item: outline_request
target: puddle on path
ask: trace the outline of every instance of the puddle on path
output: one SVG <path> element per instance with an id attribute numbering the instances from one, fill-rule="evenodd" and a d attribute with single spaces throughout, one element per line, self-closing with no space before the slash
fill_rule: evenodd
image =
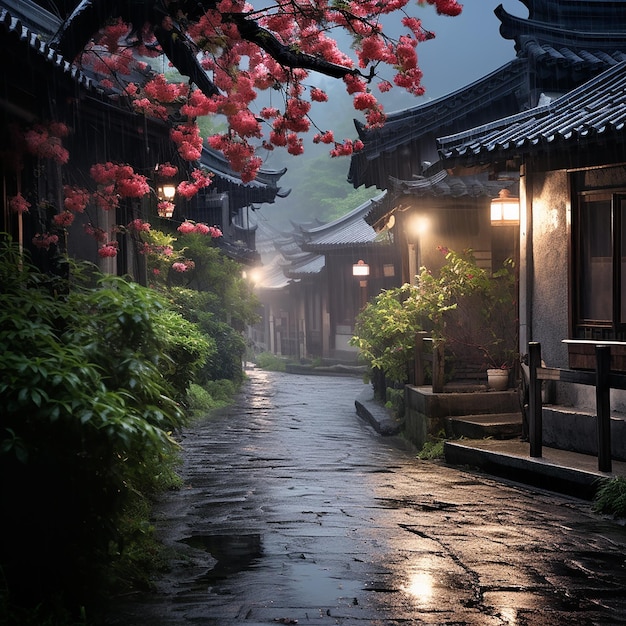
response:
<path id="1" fill-rule="evenodd" d="M 364 589 L 363 583 L 347 578 L 333 576 L 329 570 L 314 563 L 303 561 L 299 563 L 291 563 L 289 568 L 280 578 L 284 580 L 285 587 L 289 589 L 289 594 L 303 606 L 311 606 L 326 607 L 355 605 L 359 603 L 358 597 Z"/>
<path id="2" fill-rule="evenodd" d="M 217 535 L 199 535 L 186 538 L 181 541 L 193 548 L 206 551 L 217 561 L 213 567 L 196 581 L 209 584 L 222 580 L 240 572 L 248 570 L 254 567 L 263 555 L 262 539 L 260 534 L 244 534 L 230 535 L 221 534 Z"/>

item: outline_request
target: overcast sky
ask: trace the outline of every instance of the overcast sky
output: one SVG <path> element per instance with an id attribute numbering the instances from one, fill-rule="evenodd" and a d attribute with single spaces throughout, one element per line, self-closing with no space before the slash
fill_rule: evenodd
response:
<path id="1" fill-rule="evenodd" d="M 426 92 L 424 97 L 418 99 L 401 95 L 398 89 L 391 102 L 386 102 L 386 110 L 392 111 L 416 105 L 424 101 L 441 97 L 467 85 L 500 67 L 515 57 L 514 41 L 503 39 L 499 32 L 500 22 L 494 14 L 494 10 L 500 3 L 510 13 L 524 17 L 528 15 L 526 7 L 518 0 L 464 0 L 462 14 L 454 18 L 437 15 L 433 7 L 417 8 L 414 13 L 421 18 L 424 27 L 435 32 L 436 38 L 418 45 L 418 61 L 424 75 L 423 82 Z"/>

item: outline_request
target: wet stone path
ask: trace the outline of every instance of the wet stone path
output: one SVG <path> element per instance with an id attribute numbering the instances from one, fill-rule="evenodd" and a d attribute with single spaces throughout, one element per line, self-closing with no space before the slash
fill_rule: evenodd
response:
<path id="1" fill-rule="evenodd" d="M 419 460 L 396 441 L 380 437 L 355 414 L 354 400 L 364 388 L 359 379 L 292 375 L 253 370 L 236 404 L 184 432 L 184 488 L 166 495 L 157 507 L 155 523 L 163 540 L 174 552 L 171 569 L 158 581 L 156 593 L 117 599 L 106 624 L 130 626 L 204 625 L 211 626 L 287 624 L 344 626 L 425 624 L 440 625 L 543 625 L 626 624 L 626 531 L 623 526 L 592 514 L 588 503 L 497 481 L 474 473 Z"/>

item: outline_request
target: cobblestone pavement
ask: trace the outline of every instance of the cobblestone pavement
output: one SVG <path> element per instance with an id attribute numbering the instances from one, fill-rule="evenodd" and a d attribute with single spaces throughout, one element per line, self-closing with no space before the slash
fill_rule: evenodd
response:
<path id="1" fill-rule="evenodd" d="M 623 526 L 593 514 L 588 503 L 489 479 L 485 476 L 419 460 L 396 440 L 381 437 L 355 415 L 354 398 L 364 389 L 360 379 L 300 376 L 253 370 L 235 406 L 194 426 L 184 434 L 184 489 L 166 495 L 158 505 L 156 525 L 164 542 L 176 550 L 171 569 L 157 584 L 156 593 L 117 599 L 105 623 L 112 625 L 139 626 L 203 625 L 213 626 L 285 624 L 346 626 L 418 624 L 495 626 L 504 624 L 543 625 L 626 624 L 626 531 Z"/>

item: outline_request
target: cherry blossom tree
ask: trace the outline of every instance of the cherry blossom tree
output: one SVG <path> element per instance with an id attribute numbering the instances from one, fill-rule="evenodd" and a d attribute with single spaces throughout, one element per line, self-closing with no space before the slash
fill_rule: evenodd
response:
<path id="1" fill-rule="evenodd" d="M 123 92 L 137 112 L 166 119 L 175 107 L 180 120 L 172 126 L 171 136 L 184 160 L 197 161 L 203 144 L 195 120 L 200 116 L 215 114 L 226 117 L 227 131 L 207 137 L 208 145 L 223 152 L 244 182 L 253 179 L 262 163 L 259 151 L 282 147 L 295 156 L 304 150 L 303 136 L 313 128 L 310 114 L 312 102 L 326 102 L 327 94 L 315 85 L 314 73 L 342 80 L 353 100 L 354 109 L 363 113 L 368 127 L 382 126 L 386 116 L 376 97 L 376 89 L 384 92 L 396 86 L 416 95 L 423 94 L 416 50 L 417 44 L 434 36 L 417 17 L 408 14 L 409 0 L 283 0 L 248 2 L 241 0 L 130 0 L 124 3 L 107 0 L 82 0 L 67 20 L 53 43 L 65 56 L 100 73 L 103 86 Z M 141 84 L 130 80 L 133 69 L 145 67 L 145 58 L 164 54 L 188 82 L 172 83 L 160 74 Z M 361 148 L 359 141 L 337 141 L 331 129 L 316 129 L 313 142 L 328 144 L 332 156 L 347 155 Z M 433 5 L 438 13 L 453 16 L 462 12 L 457 0 L 417 0 L 417 6 Z M 391 13 L 398 16 L 405 33 L 391 39 L 382 27 Z M 352 39 L 352 56 L 341 50 L 332 33 L 346 31 Z M 255 101 L 259 92 L 271 92 L 275 106 L 257 106 Z M 391 67 L 394 76 L 386 80 L 382 68 Z M 190 191 L 203 184 L 196 179 Z"/>

